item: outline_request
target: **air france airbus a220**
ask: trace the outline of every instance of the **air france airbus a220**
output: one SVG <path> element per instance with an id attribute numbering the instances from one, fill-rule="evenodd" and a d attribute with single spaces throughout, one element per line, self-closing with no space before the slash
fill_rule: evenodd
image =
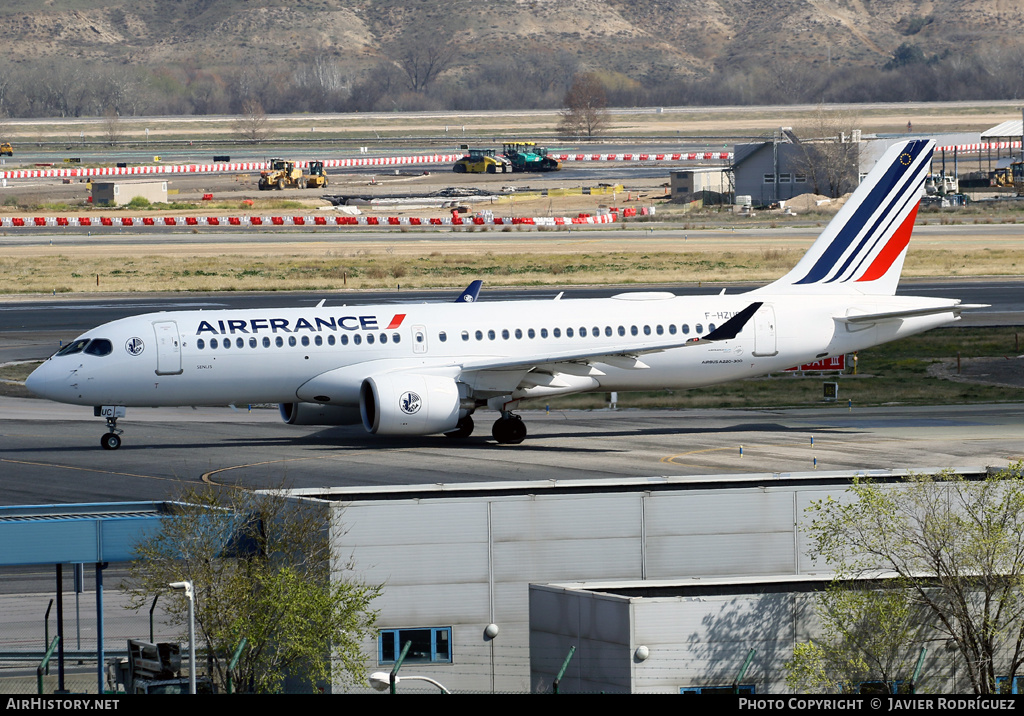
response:
<path id="1" fill-rule="evenodd" d="M 284 422 L 297 425 L 362 425 L 377 435 L 471 435 L 475 411 L 485 407 L 499 411 L 491 433 L 498 443 L 521 443 L 527 432 L 515 410 L 522 399 L 584 392 L 691 388 L 756 376 L 912 335 L 958 319 L 965 306 L 957 300 L 894 296 L 934 146 L 925 140 L 901 143 L 890 148 L 793 270 L 770 285 L 737 296 L 679 297 L 669 293 L 636 292 L 598 299 L 333 307 L 165 312 L 120 319 L 90 330 L 45 361 L 26 381 L 30 391 L 55 401 L 92 406 L 108 422 L 101 446 L 115 450 L 122 443 L 116 421 L 128 407 L 279 403 Z"/>

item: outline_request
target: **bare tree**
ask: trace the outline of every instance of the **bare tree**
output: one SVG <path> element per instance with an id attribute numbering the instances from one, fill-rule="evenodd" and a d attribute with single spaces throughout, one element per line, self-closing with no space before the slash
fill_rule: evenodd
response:
<path id="1" fill-rule="evenodd" d="M 250 99 L 243 103 L 242 114 L 234 123 L 235 130 L 251 143 L 259 143 L 267 139 L 269 135 L 267 116 L 262 106 L 257 100 Z"/>
<path id="2" fill-rule="evenodd" d="M 104 113 L 102 123 L 105 138 L 111 147 L 117 144 L 123 139 L 123 128 L 119 115 L 112 105 Z"/>
<path id="3" fill-rule="evenodd" d="M 557 131 L 576 136 L 592 138 L 605 129 L 608 122 L 608 115 L 606 110 L 607 98 L 604 86 L 598 77 L 594 73 L 577 74 L 563 101 L 564 107 L 560 114 L 561 118 Z"/>
<path id="4" fill-rule="evenodd" d="M 860 142 L 854 141 L 856 135 L 855 128 L 859 123 L 859 118 L 850 112 L 827 110 L 819 105 L 810 123 L 794 132 L 800 138 L 797 144 L 800 149 L 798 158 L 794 163 L 794 170 L 807 176 L 812 185 L 814 193 L 835 198 L 853 190 L 858 183 Z"/>
<path id="5" fill-rule="evenodd" d="M 408 88 L 414 92 L 422 93 L 442 73 L 451 66 L 456 56 L 456 45 L 450 41 L 442 41 L 434 34 L 405 34 L 393 46 L 391 57 L 404 72 L 407 80 Z"/>

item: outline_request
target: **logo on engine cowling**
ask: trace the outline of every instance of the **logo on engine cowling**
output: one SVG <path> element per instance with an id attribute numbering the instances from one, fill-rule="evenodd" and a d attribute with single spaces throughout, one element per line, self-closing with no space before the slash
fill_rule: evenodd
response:
<path id="1" fill-rule="evenodd" d="M 410 391 L 406 391 L 400 398 L 400 409 L 405 413 L 411 415 L 417 413 L 421 407 L 422 403 L 420 396 L 417 393 Z"/>

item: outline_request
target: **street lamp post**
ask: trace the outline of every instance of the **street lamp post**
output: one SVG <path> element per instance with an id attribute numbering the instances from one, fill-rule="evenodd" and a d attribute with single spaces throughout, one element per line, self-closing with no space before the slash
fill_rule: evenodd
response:
<path id="1" fill-rule="evenodd" d="M 194 614 L 194 587 L 191 581 L 188 580 L 171 583 L 169 586 L 176 591 L 184 591 L 188 602 L 188 607 L 189 623 L 188 627 L 189 645 L 189 694 L 196 694 L 196 660 L 195 637 Z"/>

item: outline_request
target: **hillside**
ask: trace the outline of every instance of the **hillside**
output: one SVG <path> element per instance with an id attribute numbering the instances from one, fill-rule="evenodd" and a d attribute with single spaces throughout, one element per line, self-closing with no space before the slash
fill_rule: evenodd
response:
<path id="1" fill-rule="evenodd" d="M 696 82 L 720 75 L 723 87 L 741 102 L 754 100 L 767 81 L 784 102 L 787 89 L 805 87 L 814 76 L 854 68 L 876 70 L 892 62 L 923 62 L 967 53 L 1019 71 L 1024 33 L 1024 5 L 1014 0 L 774 0 L 411 0 L 405 3 L 375 0 L 176 0 L 7 0 L 0 8 L 0 42 L 6 51 L 0 62 L 0 108 L 4 100 L 4 77 L 56 74 L 127 71 L 149 73 L 145 83 L 164 95 L 187 94 L 185 105 L 165 107 L 168 112 L 238 111 L 239 97 L 260 93 L 228 86 L 271 80 L 347 96 L 355 87 L 372 93 L 374 85 L 412 89 L 421 99 L 411 104 L 430 110 L 432 103 L 422 101 L 427 86 L 449 83 L 445 96 L 434 101 L 436 106 L 463 107 L 493 105 L 488 88 L 515 76 L 524 86 L 515 90 L 520 106 L 556 106 L 574 72 L 598 72 L 623 103 L 642 93 L 646 101 L 659 101 L 651 92 L 664 82 Z M 8 101 L 11 113 L 33 114 L 49 101 L 38 97 L 19 106 Z M 58 113 L 102 112 L 102 108 L 71 106 Z M 416 73 L 428 66 L 427 76 L 410 80 L 410 64 Z M 291 97 L 296 112 L 314 109 Z M 376 98 L 360 106 L 337 109 L 369 109 Z M 995 93 L 1017 92 L 1016 86 Z"/>
<path id="2" fill-rule="evenodd" d="M 7 0 L 0 9 L 0 37 L 7 59 L 20 62 L 48 57 L 106 62 L 160 63 L 231 63 L 255 58 L 260 61 L 305 62 L 313 48 L 323 47 L 355 69 L 382 58 L 394 39 L 410 35 L 454 38 L 463 65 L 495 56 L 515 57 L 532 52 L 568 52 L 589 68 L 617 71 L 633 76 L 662 67 L 685 73 L 703 73 L 730 63 L 779 59 L 875 66 L 885 63 L 900 44 L 911 39 L 934 53 L 1016 37 L 1024 33 L 1024 5 L 1013 0 L 946 0 L 939 2 L 900 0 L 778 0 L 770 3 L 735 0 L 425 0 L 403 4 L 378 0 L 294 0 L 288 4 L 259 0 Z"/>

